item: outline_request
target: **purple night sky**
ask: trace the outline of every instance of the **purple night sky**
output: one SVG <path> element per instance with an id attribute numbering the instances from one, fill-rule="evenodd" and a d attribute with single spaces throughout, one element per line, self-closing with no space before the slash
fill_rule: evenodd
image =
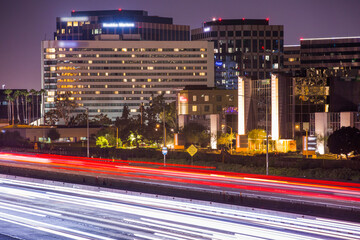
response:
<path id="1" fill-rule="evenodd" d="M 0 85 L 6 84 L 6 88 L 15 88 L 40 89 L 40 46 L 41 40 L 52 40 L 55 29 L 55 17 L 60 16 L 70 16 L 71 10 L 109 10 L 121 8 L 125 10 L 143 10 L 148 11 L 149 15 L 154 15 L 173 18 L 175 24 L 189 25 L 193 28 L 200 27 L 203 21 L 210 21 L 213 17 L 230 18 L 270 18 L 270 24 L 279 25 L 284 25 L 284 34 L 285 44 L 299 44 L 300 37 L 308 38 L 313 37 L 360 36 L 360 0 L 245 0 L 133 0 L 129 1 L 111 0 L 22 0 L 0 0 L 0 30 L 1 34 L 0 49 Z"/>

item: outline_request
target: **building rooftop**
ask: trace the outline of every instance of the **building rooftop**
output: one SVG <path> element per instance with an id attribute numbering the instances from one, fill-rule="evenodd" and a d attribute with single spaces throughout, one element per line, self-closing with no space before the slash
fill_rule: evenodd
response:
<path id="1" fill-rule="evenodd" d="M 248 19 L 242 18 L 244 19 L 224 19 L 218 18 L 220 19 L 215 19 L 212 21 L 206 22 L 205 21 L 203 26 L 205 27 L 209 26 L 224 25 L 269 25 L 269 19 Z"/>

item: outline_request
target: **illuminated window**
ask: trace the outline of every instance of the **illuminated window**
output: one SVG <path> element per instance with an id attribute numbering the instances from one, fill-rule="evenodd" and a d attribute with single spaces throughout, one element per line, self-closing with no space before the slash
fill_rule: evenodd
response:
<path id="1" fill-rule="evenodd" d="M 72 100 L 70 101 L 74 100 L 74 97 L 69 97 L 68 100 Z"/>
<path id="2" fill-rule="evenodd" d="M 48 96 L 55 96 L 55 92 L 53 91 L 49 91 L 48 94 Z"/>
<path id="3" fill-rule="evenodd" d="M 204 58 L 204 54 L 201 54 L 201 58 Z"/>
<path id="4" fill-rule="evenodd" d="M 116 91 L 115 90 L 114 94 L 118 94 L 120 92 Z"/>
<path id="5" fill-rule="evenodd" d="M 88 63 L 91 64 L 94 62 L 91 60 L 89 60 Z"/>
<path id="6" fill-rule="evenodd" d="M 166 94 L 170 94 L 172 92 L 170 91 L 166 91 Z"/>
<path id="7" fill-rule="evenodd" d="M 55 71 L 57 69 L 54 67 L 50 67 L 50 71 Z"/>
<path id="8" fill-rule="evenodd" d="M 114 48 L 115 53 L 117 51 L 119 50 L 116 48 Z"/>
<path id="9" fill-rule="evenodd" d="M 175 48 L 174 51 L 177 52 L 180 50 L 177 48 Z"/>
<path id="10" fill-rule="evenodd" d="M 295 60 L 295 58 L 289 58 L 288 61 L 290 62 L 294 62 Z"/>
<path id="11" fill-rule="evenodd" d="M 55 54 L 47 54 L 46 57 L 46 59 L 55 59 Z"/>
<path id="12" fill-rule="evenodd" d="M 124 52 L 127 52 L 127 49 L 126 48 L 122 48 L 123 53 Z"/>
<path id="13" fill-rule="evenodd" d="M 64 34 L 65 34 L 65 29 L 61 29 L 61 33 Z"/>
<path id="14" fill-rule="evenodd" d="M 197 105 L 193 105 L 192 107 L 192 111 L 195 112 L 197 112 Z"/>
<path id="15" fill-rule="evenodd" d="M 148 82 L 151 82 L 151 79 L 147 79 Z"/>
<path id="16" fill-rule="evenodd" d="M 205 74 L 206 73 L 202 72 L 198 75 L 203 76 L 205 76 Z"/>
<path id="17" fill-rule="evenodd" d="M 163 51 L 162 48 L 158 48 L 158 51 L 161 52 Z"/>
<path id="18" fill-rule="evenodd" d="M 137 112 L 137 110 L 135 109 L 130 109 L 130 112 Z"/>
<path id="19" fill-rule="evenodd" d="M 54 102 L 54 97 L 48 97 L 47 100 L 47 102 Z"/>
<path id="20" fill-rule="evenodd" d="M 204 97 L 204 101 L 209 101 L 209 95 L 205 95 Z"/>
<path id="21" fill-rule="evenodd" d="M 78 26 L 78 22 L 73 22 L 73 26 L 76 27 Z"/>
<path id="22" fill-rule="evenodd" d="M 46 51 L 48 53 L 54 53 L 55 52 L 55 48 L 47 48 Z"/>
<path id="23" fill-rule="evenodd" d="M 99 109 L 96 111 L 99 113 L 102 111 Z"/>
<path id="24" fill-rule="evenodd" d="M 100 94 L 100 91 L 95 91 L 95 94 Z"/>
<path id="25" fill-rule="evenodd" d="M 72 26 L 72 22 L 67 22 L 67 26 L 70 27 L 68 26 Z"/>
<path id="26" fill-rule="evenodd" d="M 149 70 L 153 70 L 155 68 L 151 66 L 150 66 L 146 68 Z"/>
<path id="27" fill-rule="evenodd" d="M 197 96 L 195 95 L 193 95 L 193 100 L 194 102 L 197 101 Z"/>

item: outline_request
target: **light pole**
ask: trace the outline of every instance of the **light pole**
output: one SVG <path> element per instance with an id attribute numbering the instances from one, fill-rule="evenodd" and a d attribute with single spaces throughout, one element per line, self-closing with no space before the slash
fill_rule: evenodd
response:
<path id="1" fill-rule="evenodd" d="M 222 125 L 222 127 L 226 127 L 230 128 L 231 132 L 230 134 L 231 140 L 231 148 L 230 152 L 232 155 L 233 143 L 233 128 L 227 125 Z"/>
<path id="2" fill-rule="evenodd" d="M 81 107 L 79 108 L 84 108 L 86 110 L 87 122 L 87 156 L 89 159 L 90 154 L 89 153 L 89 108 L 85 107 Z"/>
<path id="3" fill-rule="evenodd" d="M 164 138 L 163 136 L 164 140 L 164 145 L 162 146 L 166 147 L 166 134 L 165 119 L 165 105 L 163 105 L 163 126 Z M 164 167 L 166 164 L 166 154 L 162 154 L 164 155 Z"/>
<path id="4" fill-rule="evenodd" d="M 90 109 L 86 108 L 87 122 L 87 155 L 88 159 L 90 154 L 89 153 L 89 110 Z"/>

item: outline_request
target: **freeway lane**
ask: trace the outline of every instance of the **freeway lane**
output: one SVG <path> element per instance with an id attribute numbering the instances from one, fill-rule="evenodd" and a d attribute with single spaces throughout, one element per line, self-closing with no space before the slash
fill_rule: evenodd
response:
<path id="1" fill-rule="evenodd" d="M 132 166 L 133 161 L 103 162 L 95 161 L 91 159 L 75 157 L 48 155 L 32 155 L 0 153 L 1 162 L 24 165 L 32 167 L 46 167 L 58 171 L 64 170 L 74 172 L 78 174 L 92 174 L 98 176 L 104 176 L 125 179 L 129 181 L 141 181 L 147 183 L 155 183 L 177 188 L 199 189 L 208 191 L 215 190 L 221 191 L 254 194 L 269 197 L 284 198 L 294 200 L 298 200 L 344 207 L 360 209 L 360 184 L 306 179 L 292 178 L 223 172 L 208 170 L 201 168 L 186 168 L 186 166 L 177 166 L 161 167 L 145 166 Z"/>
<path id="2" fill-rule="evenodd" d="M 263 239 L 306 240 L 325 239 L 329 240 L 338 239 L 360 239 L 360 224 L 335 220 L 247 208 L 222 204 L 212 204 L 202 201 L 192 202 L 186 199 L 172 199 L 150 195 L 142 196 L 136 193 L 126 194 L 121 191 L 110 191 L 105 189 L 80 186 L 64 187 L 59 183 L 49 185 L 28 179 L 19 180 L 0 177 L 0 238 L 15 239 L 145 239 L 215 239 L 223 240 L 230 239 Z"/>

